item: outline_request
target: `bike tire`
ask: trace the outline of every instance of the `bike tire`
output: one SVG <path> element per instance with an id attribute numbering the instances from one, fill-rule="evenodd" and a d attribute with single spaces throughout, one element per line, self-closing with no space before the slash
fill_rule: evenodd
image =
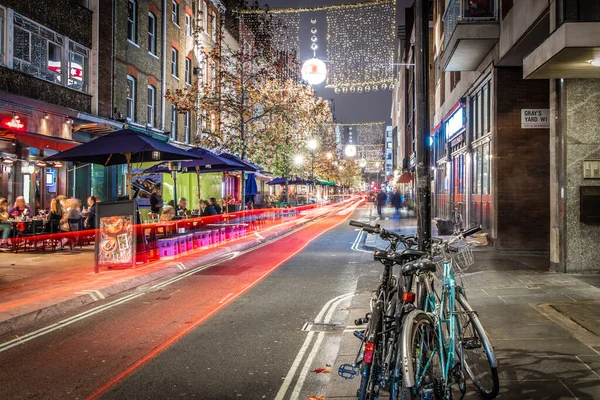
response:
<path id="1" fill-rule="evenodd" d="M 405 329 L 410 329 L 409 338 L 410 342 L 408 348 L 411 353 L 408 361 L 413 363 L 413 371 L 418 372 L 418 365 L 427 365 L 427 362 L 420 358 L 421 354 L 429 352 L 437 347 L 438 343 L 436 327 L 435 323 L 426 313 L 422 312 L 414 318 L 412 326 L 406 326 Z M 415 376 L 415 386 L 411 387 L 406 387 L 403 383 L 400 394 L 402 399 L 411 400 L 421 400 L 425 399 L 438 400 L 444 400 L 443 381 L 441 371 L 441 365 L 439 357 L 439 351 L 433 351 L 433 355 L 427 373 L 423 380 L 428 382 L 422 385 L 417 386 L 417 380 Z"/>
<path id="2" fill-rule="evenodd" d="M 464 367 L 475 387 L 481 396 L 487 399 L 493 399 L 499 394 L 499 380 L 497 367 L 493 366 L 492 360 L 495 360 L 492 347 L 481 323 L 462 293 L 456 292 L 456 313 L 461 329 L 460 337 L 461 347 L 458 351 L 462 350 Z"/>
<path id="3" fill-rule="evenodd" d="M 365 335 L 367 338 L 374 337 L 374 353 L 371 363 L 362 362 L 361 375 L 361 380 L 359 388 L 357 391 L 357 396 L 358 400 L 370 400 L 374 399 L 372 391 L 374 378 L 376 380 L 377 370 L 376 366 L 379 348 L 378 337 L 381 330 L 382 312 L 381 308 L 376 305 L 373 309 Z M 364 356 L 364 346 L 363 348 L 363 358 Z"/>

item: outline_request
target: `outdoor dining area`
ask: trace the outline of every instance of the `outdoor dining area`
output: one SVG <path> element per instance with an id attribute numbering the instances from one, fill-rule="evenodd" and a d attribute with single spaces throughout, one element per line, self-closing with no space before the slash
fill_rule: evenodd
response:
<path id="1" fill-rule="evenodd" d="M 59 195 L 52 199 L 50 209 L 40 210 L 35 214 L 21 196 L 12 207 L 0 205 L 0 216 L 5 215 L 0 221 L 0 231 L 5 249 L 16 253 L 25 251 L 50 252 L 94 246 L 94 268 L 97 273 L 100 268 L 131 267 L 156 260 L 171 260 L 196 249 L 216 246 L 225 242 L 245 237 L 248 232 L 264 229 L 269 225 L 299 216 L 296 202 L 281 208 L 281 202 L 263 202 L 257 188 L 256 177 L 263 168 L 228 153 L 216 154 L 200 147 L 184 149 L 169 143 L 167 137 L 142 130 L 126 128 L 105 135 L 45 158 L 46 162 L 92 163 L 104 166 L 126 165 L 126 195 L 115 201 L 100 200 L 91 195 L 83 206 L 80 200 Z M 160 196 L 160 188 L 148 188 L 151 193 L 149 210 L 141 206 L 135 196 L 132 181 L 132 167 L 133 163 L 153 163 L 141 174 L 170 174 L 173 180 L 172 199 L 177 199 L 177 178 L 183 174 L 195 174 L 198 184 L 198 199 L 191 199 L 190 210 L 184 201 L 165 203 Z M 234 202 L 231 198 L 200 200 L 200 184 L 203 173 L 228 172 L 237 171 L 244 178 L 243 201 Z M 310 203 L 307 198 L 303 203 Z"/>

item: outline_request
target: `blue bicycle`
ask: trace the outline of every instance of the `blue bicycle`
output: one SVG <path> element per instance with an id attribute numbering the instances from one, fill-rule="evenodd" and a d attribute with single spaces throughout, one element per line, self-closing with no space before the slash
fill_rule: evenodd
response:
<path id="1" fill-rule="evenodd" d="M 462 241 L 466 237 L 480 231 L 480 226 L 456 234 L 448 240 L 435 239 L 431 251 L 432 259 L 437 265 L 441 278 L 441 290 L 439 296 L 434 289 L 433 276 L 424 276 L 417 283 L 417 297 L 424 297 L 423 310 L 415 310 L 406 317 L 401 337 L 400 359 L 396 365 L 402 365 L 404 395 L 405 399 L 452 399 L 452 386 L 457 383 L 462 394 L 466 392 L 466 375 L 470 378 L 478 392 L 485 398 L 492 399 L 499 394 L 498 363 L 486 333 L 476 313 L 466 300 L 464 288 L 457 283 L 455 271 L 462 272 L 474 262 L 470 244 L 458 248 L 450 246 Z"/>

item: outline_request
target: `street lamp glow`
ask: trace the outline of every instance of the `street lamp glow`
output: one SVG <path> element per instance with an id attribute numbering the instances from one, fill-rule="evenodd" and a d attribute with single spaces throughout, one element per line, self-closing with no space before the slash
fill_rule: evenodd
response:
<path id="1" fill-rule="evenodd" d="M 311 85 L 316 85 L 320 84 L 325 81 L 327 72 L 326 66 L 324 62 L 316 58 L 312 58 L 304 63 L 301 70 L 302 78 L 307 81 Z"/>
<path id="2" fill-rule="evenodd" d="M 376 168 L 379 168 L 381 164 L 379 163 L 381 162 L 376 162 L 375 165 Z"/>
<path id="3" fill-rule="evenodd" d="M 307 144 L 307 147 L 311 150 L 316 150 L 318 146 L 318 143 L 316 139 L 310 139 Z"/>
<path id="4" fill-rule="evenodd" d="M 295 156 L 294 161 L 296 165 L 300 165 L 303 164 L 304 160 L 304 158 L 301 154 Z"/>
<path id="5" fill-rule="evenodd" d="M 346 156 L 351 157 L 357 156 L 356 155 L 357 150 L 355 145 L 347 145 L 345 148 L 345 152 Z"/>
<path id="6" fill-rule="evenodd" d="M 361 160 L 359 164 L 359 165 L 361 168 L 365 168 L 367 165 L 367 161 L 365 159 L 361 159 Z"/>
<path id="7" fill-rule="evenodd" d="M 329 153 L 326 153 L 326 157 L 327 159 L 331 159 L 333 158 L 333 154 L 331 152 L 327 152 Z"/>

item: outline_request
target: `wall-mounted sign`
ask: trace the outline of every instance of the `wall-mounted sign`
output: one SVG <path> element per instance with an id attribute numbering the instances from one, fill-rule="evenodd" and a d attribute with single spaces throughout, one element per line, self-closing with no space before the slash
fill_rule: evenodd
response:
<path id="1" fill-rule="evenodd" d="M 449 139 L 462 130 L 465 126 L 464 122 L 465 108 L 463 107 L 459 107 L 445 122 L 445 130 L 446 138 Z"/>
<path id="2" fill-rule="evenodd" d="M 583 163 L 583 178 L 586 179 L 600 179 L 600 160 L 584 160 Z"/>
<path id="3" fill-rule="evenodd" d="M 546 129 L 550 128 L 550 124 L 549 117 L 550 114 L 549 109 L 521 109 L 521 129 Z"/>

